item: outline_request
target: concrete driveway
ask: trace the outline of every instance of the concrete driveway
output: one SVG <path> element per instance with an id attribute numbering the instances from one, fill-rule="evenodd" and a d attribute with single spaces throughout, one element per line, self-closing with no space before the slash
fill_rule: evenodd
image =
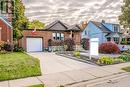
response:
<path id="1" fill-rule="evenodd" d="M 46 87 L 56 87 L 60 85 L 64 85 L 71 84 L 79 83 L 79 82 L 92 80 L 98 78 L 114 75 L 125 71 L 119 70 L 121 69 L 117 67 L 112 65 L 108 66 L 102 66 L 104 67 L 92 65 L 85 63 L 74 60 L 60 56 L 59 56 L 54 53 L 46 53 L 40 52 L 42 53 L 30 53 L 28 54 L 37 58 L 39 58 L 41 66 L 41 68 L 43 75 L 38 77 L 37 77 L 40 81 L 44 83 Z M 128 65 L 127 63 L 126 65 Z"/>
<path id="2" fill-rule="evenodd" d="M 56 55 L 55 53 L 47 53 L 42 52 L 38 53 L 30 53 L 28 54 L 39 59 L 40 61 L 42 73 L 45 75 L 46 74 L 56 73 L 61 72 L 69 71 L 73 70 L 77 70 L 85 68 L 89 68 L 96 67 L 95 65 L 92 65 L 85 63 L 77 61 L 71 59 Z"/>

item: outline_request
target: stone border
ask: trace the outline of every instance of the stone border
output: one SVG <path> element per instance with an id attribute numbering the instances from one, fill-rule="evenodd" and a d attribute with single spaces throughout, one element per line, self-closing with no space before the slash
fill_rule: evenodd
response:
<path id="1" fill-rule="evenodd" d="M 97 64 L 93 63 L 86 60 L 85 60 L 78 58 L 67 55 L 58 53 L 55 53 L 60 56 L 61 56 L 72 59 L 78 61 L 86 63 L 93 65 L 100 66 Z"/>

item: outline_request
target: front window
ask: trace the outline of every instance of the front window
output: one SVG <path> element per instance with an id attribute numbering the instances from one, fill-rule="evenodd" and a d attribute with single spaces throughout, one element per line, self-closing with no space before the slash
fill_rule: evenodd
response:
<path id="1" fill-rule="evenodd" d="M 118 26 L 114 26 L 114 32 L 118 32 Z"/>
<path id="2" fill-rule="evenodd" d="M 8 7 L 7 9 L 8 5 L 7 1 L 1 1 L 0 3 L 1 5 L 0 10 L 1 8 L 1 13 L 7 13 L 8 9 Z"/>
<path id="3" fill-rule="evenodd" d="M 85 31 L 85 35 L 87 35 L 87 31 Z"/>
<path id="4" fill-rule="evenodd" d="M 112 38 L 114 39 L 114 42 L 118 44 L 119 42 L 119 38 L 117 37 Z"/>
<path id="5" fill-rule="evenodd" d="M 64 40 L 64 34 L 62 33 L 53 33 L 53 39 L 56 40 Z"/>
<path id="6" fill-rule="evenodd" d="M 107 41 L 111 41 L 111 38 L 109 37 L 108 36 Z"/>

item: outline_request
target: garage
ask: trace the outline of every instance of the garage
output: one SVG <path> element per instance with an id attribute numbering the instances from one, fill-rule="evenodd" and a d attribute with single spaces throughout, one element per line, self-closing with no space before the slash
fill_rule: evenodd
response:
<path id="1" fill-rule="evenodd" d="M 42 51 L 43 46 L 42 45 L 42 41 L 43 43 L 42 38 L 26 38 L 26 39 L 27 52 L 38 52 Z"/>

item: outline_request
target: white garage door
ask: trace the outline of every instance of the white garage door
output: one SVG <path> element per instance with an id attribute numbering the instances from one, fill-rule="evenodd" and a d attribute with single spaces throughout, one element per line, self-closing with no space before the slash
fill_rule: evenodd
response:
<path id="1" fill-rule="evenodd" d="M 27 38 L 26 40 L 27 52 L 38 52 L 42 51 L 42 38 Z"/>

